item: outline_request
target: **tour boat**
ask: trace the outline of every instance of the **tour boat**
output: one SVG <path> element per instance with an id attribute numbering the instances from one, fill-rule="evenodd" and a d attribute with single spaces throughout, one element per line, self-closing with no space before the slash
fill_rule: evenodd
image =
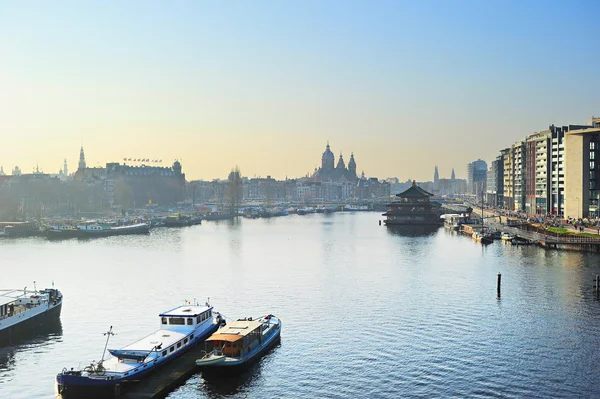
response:
<path id="1" fill-rule="evenodd" d="M 33 331 L 42 326 L 50 323 L 59 319 L 62 305 L 62 296 L 61 292 L 53 288 L 49 289 L 28 291 L 26 286 L 23 290 L 0 290 L 0 343 L 4 343 L 16 338 L 20 338 L 23 333 Z"/>
<path id="2" fill-rule="evenodd" d="M 118 394 L 127 387 L 127 383 L 138 380 L 151 371 L 188 351 L 214 333 L 224 321 L 220 314 L 214 311 L 212 306 L 207 302 L 204 306 L 197 304 L 186 304 L 160 314 L 160 329 L 141 339 L 120 349 L 107 349 L 112 356 L 105 360 L 103 355 L 99 362 L 93 362 L 82 370 L 77 370 L 64 368 L 56 377 L 58 392 L 62 394 L 89 395 L 111 395 Z M 107 335 L 106 350 L 110 336 L 114 334 L 111 326 L 110 330 L 103 334 Z"/>
<path id="3" fill-rule="evenodd" d="M 247 364 L 256 359 L 267 351 L 279 339 L 282 325 L 280 319 L 272 315 L 268 315 L 255 320 L 251 318 L 243 319 L 228 323 L 207 339 L 205 345 L 208 353 L 202 358 L 197 360 L 196 364 L 205 370 L 210 369 L 218 370 L 235 369 Z"/>

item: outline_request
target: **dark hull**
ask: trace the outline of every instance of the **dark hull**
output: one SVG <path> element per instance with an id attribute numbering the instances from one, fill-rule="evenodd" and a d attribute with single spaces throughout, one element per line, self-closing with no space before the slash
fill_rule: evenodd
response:
<path id="1" fill-rule="evenodd" d="M 81 230 L 77 231 L 65 230 L 51 230 L 47 232 L 47 237 L 51 239 L 85 238 L 105 237 L 123 235 L 144 234 L 148 234 L 151 226 L 141 226 L 139 227 L 124 229 L 111 229 L 95 231 L 89 231 Z"/>
<path id="2" fill-rule="evenodd" d="M 28 337 L 33 337 L 40 333 L 44 332 L 46 328 L 54 326 L 59 322 L 62 305 L 62 300 L 59 304 L 51 308 L 45 312 L 25 320 L 19 323 L 0 331 L 0 345 L 4 345 L 18 342 Z"/>
<path id="3" fill-rule="evenodd" d="M 176 359 L 180 356 L 186 353 L 191 349 L 202 343 L 219 328 L 219 324 L 215 326 L 202 335 L 195 344 L 190 346 L 188 350 L 180 352 L 164 363 L 128 377 L 111 380 L 96 381 L 88 378 L 79 376 L 58 374 L 56 378 L 56 384 L 59 392 L 63 398 L 109 398 L 117 396 L 126 391 L 133 384 L 137 383 L 141 379 L 160 371 L 163 366 L 177 360 Z"/>

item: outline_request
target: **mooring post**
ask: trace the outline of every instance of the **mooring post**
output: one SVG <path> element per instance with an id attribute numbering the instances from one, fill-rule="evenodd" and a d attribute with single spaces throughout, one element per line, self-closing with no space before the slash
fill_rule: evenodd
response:
<path id="1" fill-rule="evenodd" d="M 497 280 L 497 296 L 500 297 L 501 295 L 501 275 L 502 274 L 498 273 Z"/>
<path id="2" fill-rule="evenodd" d="M 381 220 L 379 220 L 379 224 L 381 227 L 382 222 L 381 224 Z"/>
<path id="3" fill-rule="evenodd" d="M 597 295 L 600 295 L 600 275 L 596 275 L 595 282 L 595 288 L 594 290 Z"/>

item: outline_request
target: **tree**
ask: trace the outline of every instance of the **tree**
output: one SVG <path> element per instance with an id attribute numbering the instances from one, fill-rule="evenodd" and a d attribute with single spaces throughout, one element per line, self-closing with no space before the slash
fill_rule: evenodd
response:
<path id="1" fill-rule="evenodd" d="M 243 198 L 243 188 L 242 179 L 239 167 L 237 165 L 234 170 L 233 168 L 228 176 L 227 193 L 227 198 L 230 210 L 233 215 L 237 215 L 239 207 Z"/>

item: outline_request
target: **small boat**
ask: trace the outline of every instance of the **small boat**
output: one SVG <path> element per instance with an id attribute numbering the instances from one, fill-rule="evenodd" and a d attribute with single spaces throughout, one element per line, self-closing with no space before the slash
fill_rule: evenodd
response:
<path id="1" fill-rule="evenodd" d="M 299 208 L 297 211 L 297 214 L 300 215 L 304 215 L 308 214 L 315 213 L 315 208 L 311 207 L 307 207 L 303 208 Z"/>
<path id="2" fill-rule="evenodd" d="M 251 318 L 242 319 L 232 322 L 221 328 L 206 340 L 206 355 L 202 358 L 197 360 L 196 364 L 205 370 L 210 369 L 216 370 L 237 369 L 257 359 L 279 340 L 282 324 L 280 319 L 273 315 L 268 315 L 255 320 Z"/>
<path id="3" fill-rule="evenodd" d="M 508 233 L 502 233 L 501 238 L 501 240 L 510 242 L 516 238 L 512 235 Z"/>
<path id="4" fill-rule="evenodd" d="M 214 311 L 212 306 L 208 302 L 203 306 L 196 303 L 192 305 L 188 303 L 160 314 L 160 329 L 135 342 L 120 349 L 107 349 L 112 356 L 104 361 L 104 352 L 101 361 L 93 363 L 81 370 L 76 370 L 64 368 L 56 377 L 58 392 L 62 394 L 91 396 L 106 395 L 115 395 L 127 389 L 127 382 L 137 381 L 153 370 L 187 352 L 215 332 L 224 321 L 220 314 Z M 108 345 L 108 341 L 112 333 L 112 325 L 108 332 L 104 333 L 107 337 L 105 352 Z"/>
<path id="5" fill-rule="evenodd" d="M 479 232 L 473 232 L 472 237 L 475 241 L 480 243 L 483 244 L 490 244 L 493 242 L 493 238 L 488 234 Z"/>
<path id="6" fill-rule="evenodd" d="M 22 290 L 0 290 L 0 343 L 8 342 L 21 336 L 24 332 L 35 330 L 36 328 L 55 321 L 60 318 L 62 303 L 62 296 L 61 292 L 54 288 L 46 289 L 39 291 L 35 289 L 29 292 L 26 288 Z"/>

